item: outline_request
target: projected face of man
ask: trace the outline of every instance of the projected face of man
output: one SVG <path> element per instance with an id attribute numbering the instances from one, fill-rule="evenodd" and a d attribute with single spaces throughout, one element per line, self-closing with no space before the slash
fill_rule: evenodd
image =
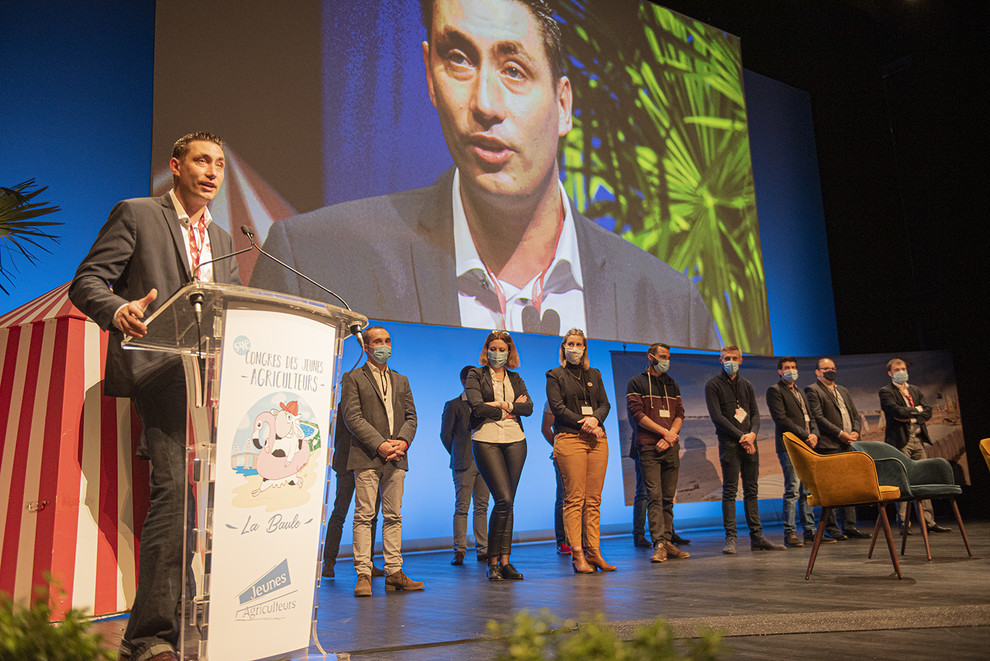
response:
<path id="1" fill-rule="evenodd" d="M 566 76 L 555 80 L 543 43 L 537 20 L 526 6 L 514 0 L 435 0 L 429 42 L 422 45 L 430 98 L 437 110 L 447 146 L 460 172 L 462 191 L 500 209 L 525 204 L 532 208 L 556 193 L 558 139 L 571 129 L 572 94 Z"/>

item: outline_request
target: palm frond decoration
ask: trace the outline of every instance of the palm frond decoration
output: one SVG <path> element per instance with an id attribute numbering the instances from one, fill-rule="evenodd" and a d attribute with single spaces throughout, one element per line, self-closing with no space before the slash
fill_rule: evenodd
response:
<path id="1" fill-rule="evenodd" d="M 614 0 L 608 3 L 583 0 L 559 0 L 558 9 L 567 60 L 566 67 L 574 93 L 574 127 L 563 143 L 564 186 L 583 214 L 692 277 L 715 320 L 723 340 L 752 353 L 772 353 L 764 269 L 759 236 L 742 79 L 741 51 L 737 38 L 644 0 Z"/>
<path id="2" fill-rule="evenodd" d="M 41 228 L 62 225 L 58 222 L 34 220 L 37 218 L 60 210 L 59 206 L 48 206 L 42 202 L 32 202 L 36 197 L 47 189 L 47 187 L 35 188 L 35 180 L 31 179 L 10 188 L 0 187 L 0 239 L 4 250 L 0 250 L 0 291 L 9 294 L 2 281 L 13 284 L 12 270 L 16 271 L 15 255 L 19 254 L 32 264 L 36 263 L 36 250 L 51 252 L 44 244 L 50 242 L 58 243 L 58 238 Z M 4 251 L 7 257 L 5 265 Z"/>

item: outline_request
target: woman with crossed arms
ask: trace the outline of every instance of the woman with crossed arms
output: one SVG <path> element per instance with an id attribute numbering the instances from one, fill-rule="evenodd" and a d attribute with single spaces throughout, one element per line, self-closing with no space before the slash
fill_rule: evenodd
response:
<path id="1" fill-rule="evenodd" d="M 517 571 L 509 561 L 511 551 L 513 502 L 527 452 L 527 448 L 520 417 L 532 415 L 533 406 L 524 382 L 518 374 L 506 368 L 517 368 L 520 362 L 517 350 L 508 332 L 495 330 L 488 335 L 479 359 L 482 367 L 472 368 L 466 378 L 465 391 L 471 408 L 472 446 L 476 465 L 494 498 L 494 505 L 490 517 L 488 535 L 488 577 L 491 582 L 505 579 L 522 580 L 524 575 Z"/>

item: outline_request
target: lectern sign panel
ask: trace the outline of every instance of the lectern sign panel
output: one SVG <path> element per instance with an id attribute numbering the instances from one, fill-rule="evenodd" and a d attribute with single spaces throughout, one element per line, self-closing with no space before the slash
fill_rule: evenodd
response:
<path id="1" fill-rule="evenodd" d="M 210 659 L 257 659 L 303 648 L 309 644 L 325 473 L 331 393 L 334 370 L 335 329 L 310 319 L 266 311 L 230 309 L 225 320 L 218 415 L 211 587 L 210 585 L 208 655 Z"/>

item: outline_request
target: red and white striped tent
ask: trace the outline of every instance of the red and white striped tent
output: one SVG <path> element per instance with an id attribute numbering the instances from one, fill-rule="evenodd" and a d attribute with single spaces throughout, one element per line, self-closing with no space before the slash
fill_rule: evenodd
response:
<path id="1" fill-rule="evenodd" d="M 134 595 L 140 530 L 148 505 L 148 464 L 134 457 L 141 426 L 128 400 L 102 396 L 103 363 L 108 336 L 67 300 L 68 283 L 0 317 L 0 493 L 0 589 L 24 604 L 32 597 L 33 587 L 46 584 L 45 575 L 49 571 L 65 592 L 65 598 L 52 600 L 56 615 L 73 606 L 100 615 L 128 610 Z"/>

